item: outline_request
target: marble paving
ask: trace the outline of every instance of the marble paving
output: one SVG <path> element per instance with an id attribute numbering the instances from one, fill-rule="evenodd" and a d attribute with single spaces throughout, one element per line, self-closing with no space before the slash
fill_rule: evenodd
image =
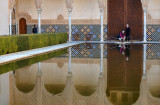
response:
<path id="1" fill-rule="evenodd" d="M 0 65 L 11 62 L 24 59 L 27 58 L 33 57 L 34 56 L 43 54 L 55 51 L 61 49 L 76 45 L 84 43 L 85 42 L 73 42 L 71 43 L 67 43 L 56 45 L 46 47 L 35 49 L 25 51 L 13 53 L 9 54 L 3 55 L 0 56 Z"/>

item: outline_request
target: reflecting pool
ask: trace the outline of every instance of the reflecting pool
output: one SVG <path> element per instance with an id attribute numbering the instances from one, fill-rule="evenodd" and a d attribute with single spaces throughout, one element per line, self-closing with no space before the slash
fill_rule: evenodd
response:
<path id="1" fill-rule="evenodd" d="M 129 44 L 125 45 L 121 44 L 120 45 L 112 44 L 81 44 L 47 54 L 3 65 L 0 65 L 0 105 L 160 105 L 160 44 Z"/>

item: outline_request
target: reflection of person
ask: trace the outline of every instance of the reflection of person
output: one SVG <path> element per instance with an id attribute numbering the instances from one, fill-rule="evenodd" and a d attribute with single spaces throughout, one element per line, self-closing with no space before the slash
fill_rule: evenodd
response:
<path id="1" fill-rule="evenodd" d="M 126 61 L 128 61 L 130 56 L 130 45 L 126 45 L 126 51 L 125 55 L 126 57 Z"/>
<path id="2" fill-rule="evenodd" d="M 125 51 L 125 45 L 123 44 L 124 45 L 119 44 L 121 45 L 117 46 L 118 49 L 121 54 L 124 55 Z"/>
<path id="3" fill-rule="evenodd" d="M 129 41 L 130 37 L 130 28 L 128 23 L 126 26 L 126 41 Z"/>
<path id="4" fill-rule="evenodd" d="M 125 31 L 123 29 L 122 32 L 121 31 L 117 38 L 121 41 L 124 41 L 125 39 Z"/>
<path id="5" fill-rule="evenodd" d="M 35 24 L 34 27 L 32 29 L 32 33 L 35 33 L 33 34 L 37 33 L 37 28 Z"/>
<path id="6" fill-rule="evenodd" d="M 123 44 L 120 49 L 120 52 L 123 56 L 124 54 L 125 46 Z"/>

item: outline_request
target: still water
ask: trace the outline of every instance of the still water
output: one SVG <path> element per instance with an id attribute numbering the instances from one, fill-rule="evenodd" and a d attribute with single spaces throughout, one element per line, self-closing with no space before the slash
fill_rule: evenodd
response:
<path id="1" fill-rule="evenodd" d="M 32 58 L 0 66 L 0 105 L 160 105 L 160 44 L 150 44 L 146 45 L 138 44 L 129 45 L 101 44 L 81 44 L 65 49 L 58 55 L 59 51 L 37 57 Z"/>

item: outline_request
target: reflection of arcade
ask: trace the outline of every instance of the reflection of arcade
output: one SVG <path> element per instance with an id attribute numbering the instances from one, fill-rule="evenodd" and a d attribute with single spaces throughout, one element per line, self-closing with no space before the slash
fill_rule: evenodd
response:
<path id="1" fill-rule="evenodd" d="M 92 45 L 90 43 L 86 43 L 86 49 L 92 49 Z"/>
<path id="2" fill-rule="evenodd" d="M 93 48 L 92 45 L 93 44 L 87 43 L 85 44 L 83 45 L 85 45 L 85 49 L 92 49 Z M 81 45 L 75 45 L 74 44 L 73 49 L 81 49 Z"/>
<path id="3" fill-rule="evenodd" d="M 130 104 L 136 102 L 137 98 L 138 100 L 140 84 L 143 71 L 143 49 L 142 45 L 132 45 L 132 47 L 129 46 L 131 45 L 126 45 L 124 49 L 125 56 L 117 51 L 117 49 L 108 49 L 108 62 L 107 85 L 107 95 L 111 101 L 117 105 L 120 105 L 126 103 Z M 109 48 L 111 48 L 115 46 L 116 45 L 108 45 Z"/>

